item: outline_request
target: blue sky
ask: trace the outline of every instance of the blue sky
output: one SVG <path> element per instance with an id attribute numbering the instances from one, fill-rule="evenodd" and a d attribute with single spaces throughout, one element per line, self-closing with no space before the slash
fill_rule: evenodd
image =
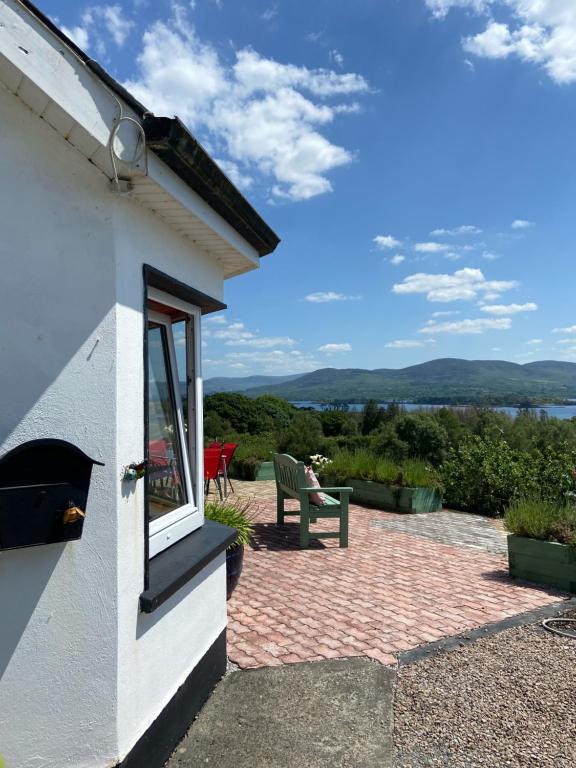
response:
<path id="1" fill-rule="evenodd" d="M 226 283 L 227 312 L 206 321 L 205 376 L 297 373 L 322 367 L 395 368 L 445 356 L 525 362 L 542 359 L 576 360 L 576 325 L 574 265 L 576 234 L 576 4 L 573 0 L 353 0 L 198 0 L 191 2 L 127 0 L 109 5 L 45 0 L 40 4 L 95 58 L 157 114 L 179 114 L 283 240 L 276 253 L 262 259 L 261 269 Z"/>

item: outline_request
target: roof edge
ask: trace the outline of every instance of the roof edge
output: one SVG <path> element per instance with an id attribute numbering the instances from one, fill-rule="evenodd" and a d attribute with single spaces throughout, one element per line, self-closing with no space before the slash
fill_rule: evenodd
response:
<path id="1" fill-rule="evenodd" d="M 21 4 L 46 27 L 67 45 L 82 62 L 109 88 L 124 100 L 143 120 L 147 146 L 189 187 L 203 199 L 262 256 L 272 253 L 279 244 L 280 239 L 178 118 L 156 117 L 105 70 L 98 62 L 91 58 L 30 0 L 18 0 Z"/>
<path id="2" fill-rule="evenodd" d="M 262 256 L 273 252 L 281 240 L 255 210 L 201 145 L 178 118 L 158 117 L 148 113 L 144 115 L 143 123 L 147 146 L 173 171 L 220 215 Z"/>

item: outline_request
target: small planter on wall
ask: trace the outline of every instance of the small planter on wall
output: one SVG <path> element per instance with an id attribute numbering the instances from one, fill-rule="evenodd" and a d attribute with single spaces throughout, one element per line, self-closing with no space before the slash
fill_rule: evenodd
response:
<path id="1" fill-rule="evenodd" d="M 380 509 L 410 513 L 422 513 L 440 511 L 442 507 L 442 499 L 437 489 L 425 487 L 412 488 L 386 485 L 382 483 L 354 478 L 346 478 L 342 485 L 350 486 L 354 489 L 350 499 L 352 503 Z M 324 478 L 325 484 L 332 485 L 336 484 L 336 479 L 332 477 Z"/>
<path id="2" fill-rule="evenodd" d="M 541 584 L 565 591 L 576 593 L 576 552 L 568 545 L 528 538 L 510 534 L 508 540 L 509 573 L 511 577 Z"/>

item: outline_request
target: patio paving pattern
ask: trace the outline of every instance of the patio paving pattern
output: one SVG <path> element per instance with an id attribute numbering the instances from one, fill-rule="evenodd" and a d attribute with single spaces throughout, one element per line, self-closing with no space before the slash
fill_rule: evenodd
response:
<path id="1" fill-rule="evenodd" d="M 281 527 L 275 525 L 275 496 L 273 483 L 237 483 L 237 495 L 255 495 L 255 534 L 252 546 L 246 549 L 244 568 L 239 585 L 229 601 L 228 647 L 230 660 L 243 669 L 363 655 L 384 664 L 395 664 L 397 653 L 559 601 L 565 596 L 555 591 L 515 582 L 508 577 L 505 553 L 505 534 L 494 521 L 461 513 L 446 512 L 423 515 L 403 515 L 351 505 L 349 549 L 340 549 L 336 540 L 313 541 L 310 550 L 298 549 L 298 523 L 292 521 Z M 319 529 L 330 530 L 337 522 L 322 520 Z"/>

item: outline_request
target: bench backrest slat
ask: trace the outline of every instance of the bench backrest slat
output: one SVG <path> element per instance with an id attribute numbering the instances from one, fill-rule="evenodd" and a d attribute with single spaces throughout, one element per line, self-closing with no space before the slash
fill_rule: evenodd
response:
<path id="1" fill-rule="evenodd" d="M 276 482 L 285 492 L 299 496 L 299 489 L 306 486 L 304 463 L 297 461 L 292 457 L 286 454 L 276 454 L 273 456 Z"/>

